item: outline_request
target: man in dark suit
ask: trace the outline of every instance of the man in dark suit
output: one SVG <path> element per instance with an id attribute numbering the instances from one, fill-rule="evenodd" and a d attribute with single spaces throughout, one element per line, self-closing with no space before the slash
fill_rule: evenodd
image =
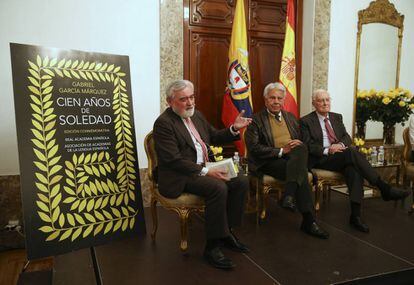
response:
<path id="1" fill-rule="evenodd" d="M 208 169 L 203 165 L 208 159 L 208 144 L 221 144 L 240 139 L 239 130 L 245 127 L 250 123 L 252 119 L 242 117 L 243 111 L 239 114 L 234 123 L 230 128 L 218 130 L 208 123 L 202 114 L 195 109 L 195 103 L 194 88 L 192 82 L 185 80 L 179 80 L 170 84 L 166 91 L 168 107 L 157 119 L 154 125 L 153 131 L 156 151 L 158 159 L 158 182 L 160 194 L 170 198 L 177 198 L 183 191 L 205 197 L 205 222 L 207 241 L 204 253 L 204 258 L 215 267 L 223 269 L 232 269 L 235 265 L 231 260 L 225 257 L 220 248 L 222 246 L 238 252 L 247 252 L 248 248 L 235 237 L 232 231 L 233 227 L 240 226 L 244 210 L 245 198 L 249 188 L 247 177 L 241 175 L 230 180 L 226 177 L 227 173 L 218 169 Z"/>
<path id="2" fill-rule="evenodd" d="M 369 233 L 369 226 L 361 220 L 361 204 L 363 196 L 363 182 L 365 178 L 370 184 L 378 187 L 381 192 L 382 198 L 386 201 L 404 199 L 410 192 L 395 188 L 384 182 L 361 153 L 351 146 L 352 141 L 344 126 L 341 115 L 330 111 L 331 98 L 326 90 L 316 90 L 312 96 L 312 103 L 316 111 L 313 112 L 301 118 L 300 122 L 303 140 L 307 145 L 309 150 L 309 167 L 341 172 L 345 177 L 349 192 L 351 207 L 350 225 L 359 231 Z"/>
<path id="3" fill-rule="evenodd" d="M 286 181 L 284 194 L 282 201 L 282 207 L 293 210 L 297 207 L 302 214 L 303 220 L 301 227 L 302 231 L 316 237 L 325 239 L 329 237 L 328 233 L 318 225 L 314 218 L 313 211 L 313 205 L 311 195 L 311 189 L 308 180 L 307 160 L 308 156 L 307 149 L 300 139 L 299 124 L 293 114 L 282 110 L 286 94 L 286 89 L 281 83 L 269 83 L 264 90 L 264 99 L 266 108 L 253 116 L 253 121 L 246 131 L 245 137 L 248 150 L 249 169 L 254 172 L 266 174 Z"/>

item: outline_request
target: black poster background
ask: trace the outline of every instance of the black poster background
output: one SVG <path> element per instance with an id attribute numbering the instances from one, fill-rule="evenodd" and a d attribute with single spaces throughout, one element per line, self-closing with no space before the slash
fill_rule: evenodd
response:
<path id="1" fill-rule="evenodd" d="M 15 106 L 25 230 L 28 258 L 32 259 L 64 253 L 77 249 L 96 245 L 137 233 L 145 233 L 145 226 L 135 137 L 129 67 L 129 58 L 125 56 L 49 48 L 10 43 L 11 52 Z"/>

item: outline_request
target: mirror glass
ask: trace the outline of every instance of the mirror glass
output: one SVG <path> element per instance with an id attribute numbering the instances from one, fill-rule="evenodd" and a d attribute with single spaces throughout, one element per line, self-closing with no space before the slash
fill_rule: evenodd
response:
<path id="1" fill-rule="evenodd" d="M 386 91 L 396 87 L 398 50 L 398 28 L 393 26 L 380 23 L 364 24 L 362 28 L 360 47 L 360 56 L 358 82 L 357 90 L 369 90 L 373 89 Z M 382 122 L 367 121 L 365 135 L 365 139 L 382 139 L 383 135 L 383 126 Z"/>

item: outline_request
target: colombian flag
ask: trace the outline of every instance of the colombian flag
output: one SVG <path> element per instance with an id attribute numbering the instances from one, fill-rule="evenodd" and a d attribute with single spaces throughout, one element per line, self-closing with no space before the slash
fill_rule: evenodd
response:
<path id="1" fill-rule="evenodd" d="M 287 12 L 285 37 L 279 80 L 285 87 L 287 91 L 286 94 L 284 109 L 294 114 L 298 118 L 299 113 L 298 110 L 297 100 L 296 81 L 296 73 L 295 50 L 295 13 L 294 0 L 288 0 Z"/>
<path id="2" fill-rule="evenodd" d="M 227 85 L 224 97 L 223 96 L 222 120 L 225 126 L 230 126 L 234 121 L 240 111 L 245 110 L 244 117 L 251 117 L 253 111 L 251 95 L 251 88 L 250 75 L 248 63 L 247 38 L 245 17 L 244 4 L 244 0 L 238 0 L 236 6 L 234 19 L 232 29 L 231 41 L 229 49 L 229 55 Z M 241 155 L 244 155 L 244 148 L 243 144 L 240 140 L 235 143 Z"/>

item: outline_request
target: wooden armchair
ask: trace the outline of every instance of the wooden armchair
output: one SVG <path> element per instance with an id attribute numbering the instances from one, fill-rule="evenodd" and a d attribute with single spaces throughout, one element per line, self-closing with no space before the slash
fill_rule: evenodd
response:
<path id="1" fill-rule="evenodd" d="M 259 222 L 266 218 L 266 207 L 267 209 L 266 203 L 271 191 L 274 190 L 277 196 L 277 200 L 280 200 L 284 189 L 285 184 L 284 180 L 277 179 L 269 175 L 258 173 L 257 174 L 249 173 L 249 176 L 251 176 L 256 186 L 256 193 L 257 213 Z M 313 189 L 313 178 L 312 174 L 308 172 L 308 179 L 312 189 Z"/>
<path id="2" fill-rule="evenodd" d="M 414 173 L 414 164 L 411 160 L 411 155 L 412 149 L 409 137 L 409 128 L 405 128 L 403 132 L 404 148 L 403 147 L 402 163 L 403 183 L 404 187 L 405 187 L 409 186 L 413 191 Z M 411 213 L 414 209 L 414 200 L 413 198 L 413 203 L 411 207 Z"/>
<path id="3" fill-rule="evenodd" d="M 319 211 L 321 206 L 321 197 L 324 202 L 329 194 L 329 189 L 333 186 L 345 184 L 345 180 L 342 174 L 338 172 L 331 171 L 320 169 L 312 169 L 308 174 L 308 180 L 311 187 L 315 194 L 314 206 L 316 211 Z M 271 176 L 264 174 L 253 174 L 249 173 L 249 176 L 252 176 L 257 189 L 256 194 L 257 208 L 259 219 L 262 220 L 266 217 L 266 201 L 271 190 L 276 190 L 278 199 L 280 199 L 285 185 L 285 181 L 276 179 Z"/>
<path id="4" fill-rule="evenodd" d="M 277 179 L 271 176 L 262 173 L 249 171 L 249 178 L 254 186 L 256 190 L 256 205 L 257 221 L 260 222 L 266 218 L 266 203 L 270 195 L 272 190 L 276 192 L 277 200 L 281 199 L 285 184 L 285 181 Z M 248 151 L 245 142 L 245 137 L 244 132 L 242 137 L 245 148 L 245 159 L 249 158 L 248 157 Z M 313 184 L 313 178 L 312 174 L 308 172 L 308 179 L 312 189 L 314 189 Z"/>
<path id="5" fill-rule="evenodd" d="M 145 137 L 144 145 L 148 161 L 148 176 L 151 183 L 150 189 L 151 195 L 151 209 L 153 225 L 153 230 L 151 234 L 152 240 L 155 241 L 158 226 L 157 203 L 160 203 L 161 206 L 178 214 L 180 221 L 181 235 L 180 248 L 182 251 L 186 251 L 188 247 L 187 237 L 188 227 L 188 221 L 189 215 L 193 212 L 203 212 L 205 207 L 204 201 L 201 197 L 188 193 L 184 193 L 175 199 L 167 198 L 161 195 L 158 190 L 158 186 L 155 180 L 154 172 L 158 164 L 158 162 L 155 150 L 153 134 L 152 131 Z"/>

